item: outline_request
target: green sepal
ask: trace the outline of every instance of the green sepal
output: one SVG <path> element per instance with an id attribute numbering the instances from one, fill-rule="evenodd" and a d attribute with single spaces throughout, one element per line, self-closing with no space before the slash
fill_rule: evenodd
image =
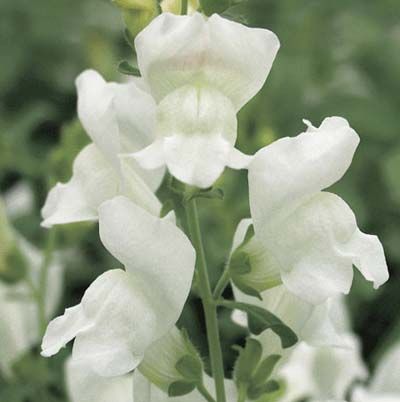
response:
<path id="1" fill-rule="evenodd" d="M 139 77 L 141 76 L 139 69 L 131 65 L 128 61 L 124 60 L 118 64 L 118 71 L 123 74 L 132 76 Z"/>
<path id="2" fill-rule="evenodd" d="M 229 265 L 230 270 L 231 270 L 233 275 L 242 275 L 247 274 L 251 272 L 250 256 L 248 254 L 244 249 L 248 242 L 253 238 L 255 233 L 254 231 L 254 227 L 251 223 L 246 232 L 245 236 L 241 244 L 235 249 L 230 258 Z"/>
<path id="3" fill-rule="evenodd" d="M 171 199 L 167 199 L 162 205 L 162 207 L 160 213 L 160 217 L 162 218 L 166 216 L 170 211 L 174 210 L 174 201 Z"/>
<path id="4" fill-rule="evenodd" d="M 203 369 L 201 360 L 197 356 L 189 355 L 185 355 L 177 362 L 175 366 L 177 370 L 182 376 L 186 381 L 197 383 L 201 383 L 202 381 Z"/>
<path id="5" fill-rule="evenodd" d="M 271 375 L 277 363 L 281 359 L 281 355 L 273 354 L 260 361 L 261 362 L 257 368 L 252 379 L 252 386 L 258 387 L 264 384 L 268 379 Z"/>
<path id="6" fill-rule="evenodd" d="M 168 388 L 168 396 L 171 397 L 182 396 L 190 393 L 196 388 L 196 384 L 192 382 L 182 381 L 176 381 L 171 384 Z"/>
<path id="7" fill-rule="evenodd" d="M 232 275 L 231 279 L 236 287 L 242 292 L 250 296 L 258 298 L 259 300 L 263 300 L 261 294 L 257 290 L 250 286 L 249 286 L 243 281 L 239 277 Z"/>
<path id="8" fill-rule="evenodd" d="M 134 43 L 134 37 L 130 31 L 128 30 L 130 29 L 125 28 L 124 31 L 124 37 L 126 41 L 133 51 L 136 52 L 135 46 Z"/>
<path id="9" fill-rule="evenodd" d="M 276 392 L 280 389 L 280 383 L 274 380 L 272 380 L 262 385 L 257 387 L 251 386 L 247 389 L 247 395 L 249 399 L 254 400 L 255 400 L 261 397 L 261 396 Z"/>
<path id="10" fill-rule="evenodd" d="M 262 353 L 262 346 L 259 341 L 251 338 L 247 338 L 246 344 L 244 348 L 236 348 L 236 350 L 239 350 L 239 356 L 235 363 L 234 374 L 235 381 L 238 383 L 246 383 L 250 381 L 252 376 L 255 371 L 258 364 L 261 359 Z"/>
<path id="11" fill-rule="evenodd" d="M 291 329 L 272 313 L 261 307 L 245 303 L 233 301 L 223 300 L 219 304 L 231 309 L 238 309 L 247 313 L 250 332 L 256 335 L 258 335 L 264 331 L 270 329 L 277 335 L 280 337 L 281 343 L 283 348 L 287 348 L 293 346 L 298 340 L 297 335 Z"/>

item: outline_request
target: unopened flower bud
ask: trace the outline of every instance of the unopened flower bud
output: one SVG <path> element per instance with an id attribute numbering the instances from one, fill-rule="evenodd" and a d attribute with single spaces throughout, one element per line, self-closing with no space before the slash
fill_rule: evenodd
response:
<path id="1" fill-rule="evenodd" d="M 160 4 L 161 8 L 163 12 L 168 12 L 176 14 L 181 14 L 182 0 L 162 0 Z M 199 5 L 199 4 L 198 0 L 189 0 L 188 3 L 188 14 L 190 14 L 194 12 L 198 9 Z"/>
<path id="2" fill-rule="evenodd" d="M 168 334 L 154 343 L 146 352 L 143 360 L 139 367 L 140 372 L 151 382 L 161 389 L 167 392 L 171 384 L 181 381 L 187 381 L 183 374 L 178 371 L 179 366 L 178 362 L 189 357 L 194 362 L 198 361 L 198 365 L 202 366 L 201 360 L 190 342 L 175 326 Z M 189 379 L 194 381 L 196 379 Z"/>

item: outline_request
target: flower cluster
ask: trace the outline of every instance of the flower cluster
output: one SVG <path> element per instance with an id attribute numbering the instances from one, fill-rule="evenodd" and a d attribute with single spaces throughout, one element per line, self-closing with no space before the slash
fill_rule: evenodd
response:
<path id="1" fill-rule="evenodd" d="M 331 345 L 354 348 L 357 343 L 338 319 L 342 294 L 348 293 L 352 284 L 353 263 L 376 289 L 389 278 L 382 246 L 377 237 L 360 232 L 351 208 L 339 197 L 325 190 L 340 179 L 349 167 L 360 139 L 344 118 L 327 117 L 317 129 L 306 120 L 307 130 L 295 137 L 282 138 L 249 157 L 235 148 L 237 133 L 237 112 L 263 87 L 279 47 L 276 35 L 265 29 L 250 28 L 214 14 L 208 18 L 199 13 L 182 16 L 164 13 L 154 19 L 134 39 L 141 77 L 122 84 L 108 83 L 95 71 L 84 71 L 77 80 L 79 118 L 92 142 L 81 151 L 74 162 L 73 175 L 69 182 L 56 185 L 50 192 L 42 212 L 44 227 L 80 221 L 98 221 L 101 242 L 125 268 L 110 270 L 99 276 L 88 288 L 79 304 L 70 308 L 49 324 L 42 345 L 42 356 L 52 356 L 75 337 L 72 359 L 68 364 L 68 379 L 73 399 L 80 402 L 99 401 L 168 401 L 167 392 L 174 396 L 189 393 L 181 400 L 194 401 L 213 398 L 209 378 L 198 380 L 196 355 L 186 339 L 175 327 L 192 287 L 197 251 L 196 288 L 203 300 L 207 324 L 216 316 L 216 305 L 234 307 L 234 318 L 259 336 L 242 349 L 234 374 L 237 390 L 230 379 L 216 385 L 218 402 L 227 394 L 229 402 L 237 397 L 254 399 L 276 390 L 278 383 L 264 375 L 260 367 L 274 368 L 276 358 L 260 359 L 266 352 L 284 356 L 277 370 L 290 383 L 291 373 L 296 372 L 296 356 L 290 348 L 299 338 L 305 353 Z M 248 170 L 251 218 L 241 222 L 236 232 L 228 264 L 219 289 L 212 301 L 201 249 L 191 230 L 191 242 L 173 212 L 161 217 L 162 206 L 155 193 L 167 169 L 174 180 L 184 183 L 194 197 L 193 186 L 205 191 L 215 183 L 226 167 Z M 233 282 L 236 301 L 221 300 L 222 291 L 229 281 Z M 310 381 L 304 383 L 313 398 L 330 397 L 314 391 L 319 387 Z M 211 356 L 212 370 L 216 370 L 219 357 Z M 343 398 L 342 387 L 339 383 L 336 397 Z M 346 351 L 338 359 L 347 359 L 353 352 Z M 188 226 L 196 232 L 196 222 L 189 221 Z M 138 2 L 119 2 L 136 8 Z M 363 369 L 356 369 L 354 375 L 364 376 Z M 131 380 L 134 384 L 134 396 L 131 392 Z M 211 355 L 216 346 L 210 343 Z"/>

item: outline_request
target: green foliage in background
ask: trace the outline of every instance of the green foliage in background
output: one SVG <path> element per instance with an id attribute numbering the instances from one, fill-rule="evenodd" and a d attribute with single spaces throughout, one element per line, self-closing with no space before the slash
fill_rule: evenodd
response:
<path id="1" fill-rule="evenodd" d="M 302 119 L 307 118 L 317 126 L 325 116 L 336 115 L 346 117 L 362 139 L 351 168 L 335 189 L 353 208 L 364 231 L 378 234 L 384 244 L 391 273 L 391 280 L 375 293 L 367 282 L 355 280 L 349 302 L 354 329 L 362 337 L 364 357 L 372 367 L 388 346 L 399 338 L 400 321 L 400 157 L 400 3 L 396 0 L 367 1 L 363 0 L 324 2 L 316 0 L 250 0 L 235 4 L 224 11 L 224 15 L 257 27 L 269 28 L 280 37 L 281 47 L 264 89 L 240 112 L 238 148 L 247 153 L 252 153 L 282 136 L 293 136 L 304 130 Z M 0 51 L 3 57 L 0 67 L 0 189 L 3 194 L 20 181 L 28 183 L 35 195 L 33 211 L 13 222 L 21 233 L 39 247 L 43 246 L 45 230 L 40 227 L 40 210 L 50 184 L 70 178 L 73 158 L 89 140 L 76 118 L 74 78 L 85 68 L 96 68 L 108 79 L 127 79 L 116 70 L 121 59 L 134 60 L 132 51 L 124 39 L 122 21 L 118 10 L 106 0 L 2 0 L 0 4 Z M 228 170 L 214 186 L 223 189 L 224 199 L 202 199 L 200 203 L 206 249 L 210 263 L 210 275 L 214 282 L 223 268 L 237 222 L 249 214 L 246 173 Z M 106 269 L 115 268 L 117 263 L 106 252 L 98 239 L 97 226 L 92 224 L 76 224 L 58 230 L 58 246 L 67 265 L 65 291 L 60 309 L 76 304 L 91 281 Z M 16 363 L 14 379 L 0 378 L 0 401 L 15 402 L 66 401 L 61 369 L 67 352 L 51 360 L 43 360 L 35 349 Z M 200 301 L 193 297 L 180 319 L 189 330 L 202 355 L 207 355 Z M 229 320 L 229 311 L 221 310 L 221 337 L 230 345 L 233 341 L 244 346 L 246 334 Z M 229 375 L 238 352 L 225 348 L 226 370 Z M 161 188 L 158 195 L 162 198 L 166 188 Z"/>

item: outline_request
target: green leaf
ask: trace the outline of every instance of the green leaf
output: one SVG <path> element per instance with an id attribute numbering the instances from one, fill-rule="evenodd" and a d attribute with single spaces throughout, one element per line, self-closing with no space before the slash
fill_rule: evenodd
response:
<path id="1" fill-rule="evenodd" d="M 126 27 L 124 30 L 124 37 L 129 46 L 130 46 L 135 53 L 136 49 L 135 51 L 134 41 L 134 37 L 131 33 Z"/>
<path id="2" fill-rule="evenodd" d="M 192 382 L 180 381 L 176 381 L 169 386 L 168 391 L 168 396 L 172 397 L 185 395 L 190 393 L 191 392 L 196 388 L 196 384 Z"/>
<path id="3" fill-rule="evenodd" d="M 214 13 L 221 13 L 227 9 L 231 6 L 231 0 L 200 0 L 200 5 L 203 12 L 208 16 L 209 16 Z"/>
<path id="4" fill-rule="evenodd" d="M 248 316 L 249 329 L 253 334 L 258 335 L 269 328 L 280 337 L 281 343 L 283 348 L 287 348 L 292 346 L 296 343 L 298 339 L 295 333 L 276 316 L 264 308 L 245 303 L 233 301 L 224 300 L 219 302 L 219 304 L 231 309 L 238 309 L 246 312 Z"/>
<path id="5" fill-rule="evenodd" d="M 139 77 L 141 76 L 139 69 L 129 64 L 128 61 L 124 60 L 120 62 L 118 66 L 118 71 L 123 74 L 128 75 Z"/>
<path id="6" fill-rule="evenodd" d="M 202 378 L 203 369 L 201 360 L 195 356 L 189 355 L 185 355 L 179 360 L 175 366 L 178 372 L 183 376 L 185 380 L 192 382 L 201 382 Z"/>
<path id="7" fill-rule="evenodd" d="M 239 349 L 239 356 L 235 364 L 234 375 L 236 382 L 249 382 L 261 358 L 262 354 L 262 347 L 259 341 L 251 338 L 247 338 L 246 344 L 244 348 Z"/>
<path id="8" fill-rule="evenodd" d="M 256 387 L 260 386 L 270 377 L 272 373 L 274 368 L 279 360 L 280 360 L 281 356 L 276 354 L 274 354 L 265 358 L 259 365 L 252 379 L 252 384 Z"/>
<path id="9" fill-rule="evenodd" d="M 163 204 L 160 213 L 160 217 L 162 218 L 166 216 L 170 211 L 174 210 L 174 201 L 171 199 L 167 199 Z"/>

